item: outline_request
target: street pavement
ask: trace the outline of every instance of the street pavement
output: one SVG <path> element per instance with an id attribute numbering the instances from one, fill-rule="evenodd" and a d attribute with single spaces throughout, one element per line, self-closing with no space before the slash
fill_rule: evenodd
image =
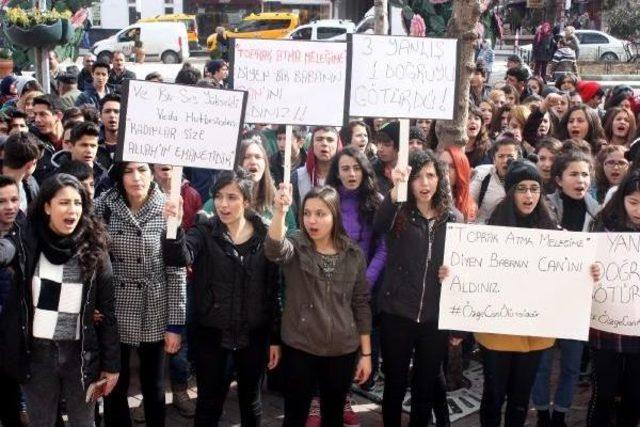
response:
<path id="1" fill-rule="evenodd" d="M 568 427 L 581 427 L 586 425 L 587 410 L 592 388 L 587 384 L 577 385 L 572 408 L 567 417 L 566 422 Z M 284 414 L 283 400 L 280 395 L 265 389 L 263 393 L 263 409 L 262 426 L 267 427 L 278 427 L 282 425 Z M 354 403 L 353 408 L 360 418 L 361 427 L 383 427 L 381 406 L 373 403 L 360 396 L 353 394 Z M 220 427 L 233 427 L 240 426 L 240 417 L 235 382 L 231 388 L 224 409 L 224 413 L 220 423 Z M 167 405 L 166 426 L 171 427 L 189 427 L 193 426 L 193 420 L 181 416 L 171 404 L 171 393 L 167 375 L 166 395 Z M 141 397 L 137 373 L 138 367 L 137 355 L 132 360 L 132 370 L 129 403 L 130 407 L 134 408 L 140 405 Z M 480 427 L 479 413 L 477 412 L 450 424 L 453 427 Z M 559 373 L 559 351 L 556 351 L 551 378 L 551 391 L 555 390 Z M 536 415 L 534 410 L 530 409 L 525 427 L 534 427 L 536 423 Z M 190 381 L 189 395 L 195 399 L 198 393 L 193 380 Z M 409 418 L 407 414 L 403 414 L 402 426 L 408 426 Z M 134 424 L 134 427 L 142 426 L 145 424 Z"/>

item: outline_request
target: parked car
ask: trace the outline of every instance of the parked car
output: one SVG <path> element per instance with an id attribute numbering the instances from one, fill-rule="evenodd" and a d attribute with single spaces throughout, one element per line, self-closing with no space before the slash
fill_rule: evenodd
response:
<path id="1" fill-rule="evenodd" d="M 298 26 L 299 20 L 298 14 L 294 13 L 278 13 L 267 12 L 263 13 L 251 14 L 244 18 L 238 26 L 231 29 L 226 30 L 225 34 L 228 39 L 233 38 L 254 38 L 273 39 L 284 38 L 294 29 Z M 217 50 L 217 34 L 213 33 L 207 39 L 207 50 L 212 51 Z"/>
<path id="2" fill-rule="evenodd" d="M 178 14 L 172 14 L 158 15 L 151 17 L 144 18 L 139 20 L 138 23 L 145 22 L 180 22 L 186 27 L 188 36 L 189 46 L 190 49 L 197 49 L 199 45 L 198 42 L 198 27 L 195 15 L 189 15 L 180 13 Z"/>
<path id="3" fill-rule="evenodd" d="M 132 56 L 134 44 L 133 34 L 136 29 L 140 29 L 140 37 L 147 60 L 159 60 L 168 64 L 180 63 L 189 59 L 190 55 L 187 30 L 184 24 L 180 22 L 150 22 L 129 25 L 112 36 L 94 43 L 91 52 L 101 61 L 110 62 L 114 52 L 121 51 L 127 56 Z"/>
<path id="4" fill-rule="evenodd" d="M 387 20 L 387 24 L 389 28 L 389 34 L 407 36 L 409 32 L 405 24 L 402 12 L 403 9 L 392 4 L 389 4 L 389 15 Z M 365 14 L 356 26 L 355 33 L 374 34 L 375 12 L 375 7 L 371 7 Z"/>
<path id="5" fill-rule="evenodd" d="M 615 62 L 628 60 L 628 53 L 625 47 L 627 42 L 616 38 L 604 32 L 595 30 L 586 30 L 580 29 L 575 31 L 577 37 L 580 43 L 579 50 L 579 61 L 611 61 Z M 519 51 L 520 55 L 525 61 L 530 62 L 531 58 L 532 44 L 520 47 Z"/>
<path id="6" fill-rule="evenodd" d="M 351 20 L 327 19 L 325 20 L 317 20 L 298 27 L 289 34 L 288 38 L 295 40 L 323 40 L 327 41 L 346 40 L 347 34 L 355 32 L 356 25 Z"/>

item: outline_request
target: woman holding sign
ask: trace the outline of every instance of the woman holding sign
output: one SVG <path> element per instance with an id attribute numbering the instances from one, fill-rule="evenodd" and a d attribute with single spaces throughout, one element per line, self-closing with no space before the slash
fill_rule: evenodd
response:
<path id="1" fill-rule="evenodd" d="M 590 156 L 580 151 L 572 150 L 557 157 L 552 167 L 551 174 L 558 188 L 554 194 L 548 196 L 549 205 L 556 220 L 562 228 L 571 231 L 588 231 L 591 221 L 601 208 L 596 200 L 592 198 L 589 192 L 591 184 L 592 170 L 592 160 Z M 553 410 L 550 416 L 549 411 L 551 406 L 550 381 L 553 354 L 551 350 L 545 352 L 542 357 L 532 393 L 532 401 L 538 412 L 538 417 L 542 423 L 548 422 L 550 417 L 554 418 L 556 422 L 562 424 L 566 414 L 570 409 L 580 373 L 580 368 L 584 346 L 584 341 L 565 339 L 558 339 L 556 345 L 561 349 L 560 368 L 560 374 L 553 402 Z"/>
<path id="2" fill-rule="evenodd" d="M 168 265 L 179 266 L 193 265 L 196 318 L 194 336 L 194 355 L 197 374 L 198 396 L 195 418 L 195 426 L 218 426 L 229 387 L 228 364 L 232 358 L 237 372 L 241 421 L 243 426 L 258 426 L 262 412 L 260 390 L 266 367 L 273 369 L 278 363 L 280 355 L 279 338 L 278 267 L 265 258 L 264 245 L 267 229 L 264 219 L 250 208 L 254 184 L 251 175 L 242 169 L 221 172 L 212 190 L 216 215 L 197 225 L 185 233 L 180 229 L 176 240 L 165 240 L 165 258 Z M 181 223 L 182 207 L 167 201 L 165 212 L 166 217 L 177 217 Z"/>
<path id="3" fill-rule="evenodd" d="M 544 350 L 552 347 L 555 339 L 501 334 L 476 333 L 475 337 L 480 346 L 483 364 L 484 382 L 481 406 L 481 426 L 486 427 L 499 427 L 501 423 L 503 404 L 506 398 L 505 425 L 510 427 L 523 426 L 526 419 L 531 391 L 539 364 Z M 527 160 L 516 160 L 510 163 L 504 182 L 507 197 L 496 207 L 487 223 L 491 225 L 529 228 L 552 229 L 558 228 L 541 197 L 543 186 L 543 179 L 535 165 Z M 438 274 L 442 280 L 450 275 L 449 266 L 443 266 Z"/>
<path id="4" fill-rule="evenodd" d="M 313 393 L 318 386 L 323 426 L 342 426 L 345 399 L 354 378 L 361 385 L 367 380 L 371 372 L 371 347 L 370 343 L 371 315 L 366 274 L 366 260 L 360 248 L 349 238 L 342 224 L 338 191 L 328 186 L 312 189 L 304 196 L 300 209 L 301 229 L 289 237 L 285 237 L 285 215 L 292 203 L 292 185 L 282 183 L 276 193 L 274 214 L 265 244 L 265 253 L 268 258 L 282 265 L 286 283 L 284 312 L 282 317 L 283 367 L 286 384 L 284 427 L 300 427 L 306 424 Z"/>
<path id="5" fill-rule="evenodd" d="M 447 349 L 448 333 L 438 329 L 440 285 L 437 272 L 443 261 L 446 226 L 447 222 L 454 221 L 444 167 L 439 163 L 431 150 L 411 152 L 408 170 L 393 169 L 394 186 L 376 213 L 374 221 L 374 231 L 386 236 L 387 262 L 385 276 L 377 298 L 381 321 L 381 347 L 384 364 L 383 368 L 385 376 L 383 404 L 383 417 L 385 427 L 401 426 L 402 405 L 408 383 L 410 362 L 413 356 L 413 369 L 411 411 L 411 425 L 426 426 L 430 422 L 432 403 L 436 400 L 434 393 Z M 408 181 L 408 201 L 404 203 L 397 202 L 399 184 Z M 448 419 L 443 419 L 438 422 L 448 424 Z M 455 339 L 455 344 L 459 344 L 460 339 Z"/>
<path id="6" fill-rule="evenodd" d="M 590 334 L 591 359 L 593 366 L 593 387 L 587 422 L 588 427 L 596 427 L 609 425 L 610 421 L 617 417 L 617 426 L 637 426 L 640 420 L 640 337 L 612 333 L 591 329 Z M 612 198 L 594 220 L 592 231 L 618 233 L 640 233 L 640 170 L 636 169 L 628 174 L 619 186 Z M 615 413 L 616 398 L 621 397 L 619 412 Z"/>

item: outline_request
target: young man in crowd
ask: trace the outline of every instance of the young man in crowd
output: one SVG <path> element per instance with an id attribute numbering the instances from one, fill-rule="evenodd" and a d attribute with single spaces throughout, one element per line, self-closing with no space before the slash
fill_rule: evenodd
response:
<path id="1" fill-rule="evenodd" d="M 119 120 L 121 108 L 121 97 L 117 94 L 113 93 L 107 95 L 101 100 L 100 107 L 101 132 L 98 151 L 96 160 L 105 170 L 109 169 L 113 162 L 118 140 L 118 134 Z"/>
<path id="2" fill-rule="evenodd" d="M 102 62 L 95 62 L 92 66 L 92 78 L 93 80 L 92 85 L 80 94 L 76 101 L 75 106 L 81 107 L 85 105 L 90 105 L 99 110 L 100 100 L 114 91 L 107 85 L 110 69 L 109 64 Z"/>
<path id="3" fill-rule="evenodd" d="M 504 185 L 504 181 L 510 161 L 519 158 L 521 154 L 518 142 L 509 136 L 503 136 L 497 140 L 494 146 L 494 161 L 493 165 L 481 165 L 476 167 L 470 186 L 470 191 L 472 196 L 478 207 L 478 212 L 476 222 L 479 224 L 484 224 L 498 204 L 503 200 L 506 195 Z"/>
<path id="4" fill-rule="evenodd" d="M 325 183 L 329 170 L 332 159 L 342 147 L 339 137 L 337 129 L 333 127 L 321 126 L 313 129 L 310 153 L 307 155 L 305 164 L 300 167 L 292 173 L 293 197 L 294 206 L 299 207 L 306 194 L 314 187 L 321 186 Z"/>
<path id="5" fill-rule="evenodd" d="M 286 138 L 286 125 L 281 125 L 276 129 L 277 151 L 269 158 L 271 174 L 274 180 L 275 185 L 284 182 L 284 157 Z M 306 162 L 306 152 L 304 148 L 304 132 L 298 127 L 293 127 L 292 132 L 291 165 L 290 173 L 298 168 Z"/>
<path id="6" fill-rule="evenodd" d="M 59 59 L 57 53 L 52 49 L 48 51 L 49 63 L 50 85 L 51 93 L 58 95 L 58 89 L 56 84 L 56 80 L 58 76 L 61 72 L 59 65 Z"/>
<path id="7" fill-rule="evenodd" d="M 29 133 L 17 133 L 10 136 L 5 143 L 3 148 L 2 175 L 10 177 L 15 181 L 19 190 L 20 208 L 26 215 L 29 204 L 36 198 L 39 190 L 39 186 L 33 176 L 34 171 L 36 168 L 40 154 L 39 144 L 35 136 Z"/>
<path id="8" fill-rule="evenodd" d="M 96 61 L 96 56 L 90 53 L 88 53 L 83 56 L 83 66 L 78 75 L 78 88 L 80 91 L 84 91 L 88 89 L 92 84 L 92 66 Z"/>
<path id="9" fill-rule="evenodd" d="M 527 85 L 529 74 L 524 67 L 515 67 L 506 70 L 506 81 L 511 85 L 518 91 L 519 97 L 519 101 L 522 102 L 532 94 Z"/>
<path id="10" fill-rule="evenodd" d="M 26 412 L 22 400 L 22 396 L 19 383 L 9 373 L 0 369 L 0 424 L 7 426 L 17 426 L 26 425 Z M 13 231 L 17 220 L 21 223 L 25 217 L 20 208 L 19 188 L 15 180 L 9 176 L 0 175 L 0 238 Z M 0 268 L 0 314 L 2 314 L 5 306 L 16 299 L 14 295 L 15 289 L 13 278 L 14 270 L 10 267 Z"/>
<path id="11" fill-rule="evenodd" d="M 25 112 L 16 109 L 9 112 L 7 121 L 8 125 L 8 130 L 9 134 L 12 134 L 22 132 L 29 132 L 29 128 L 27 122 L 28 116 Z"/>
<path id="12" fill-rule="evenodd" d="M 58 87 L 58 92 L 61 99 L 61 104 L 64 110 L 66 110 L 74 106 L 77 99 L 80 95 L 83 92 L 79 90 L 77 85 L 78 81 L 76 76 L 71 73 L 60 73 L 57 79 Z"/>
<path id="13" fill-rule="evenodd" d="M 227 88 L 226 80 L 229 74 L 229 69 L 228 64 L 223 60 L 219 59 L 217 60 L 212 60 L 207 64 L 206 69 L 205 77 L 211 80 L 216 88 Z"/>
<path id="14" fill-rule="evenodd" d="M 33 99 L 34 128 L 32 128 L 32 132 L 42 143 L 42 152 L 35 171 L 32 176 L 40 183 L 53 173 L 53 167 L 51 163 L 51 159 L 55 151 L 62 148 L 62 139 L 64 130 L 61 121 L 63 114 L 63 110 L 60 104 L 59 96 L 51 95 L 41 95 Z"/>
<path id="15" fill-rule="evenodd" d="M 470 102 L 478 106 L 479 106 L 482 100 L 488 97 L 489 91 L 490 93 L 490 88 L 486 86 L 487 76 L 487 70 L 484 64 L 477 62 L 475 68 L 470 79 L 470 88 L 469 92 L 470 98 Z"/>
<path id="16" fill-rule="evenodd" d="M 96 180 L 99 180 L 102 176 L 106 174 L 106 170 L 99 164 L 95 161 L 98 148 L 98 142 L 100 131 L 97 125 L 91 122 L 81 122 L 70 129 L 69 150 L 62 150 L 56 153 L 52 158 L 52 164 L 57 170 L 68 161 L 73 160 L 84 162 L 93 169 Z"/>
<path id="17" fill-rule="evenodd" d="M 112 68 L 109 73 L 108 84 L 115 92 L 120 93 L 122 85 L 126 79 L 127 80 L 136 79 L 136 74 L 132 71 L 126 69 L 125 64 L 125 57 L 124 53 L 120 51 L 116 51 L 113 55 L 112 64 Z"/>
<path id="18" fill-rule="evenodd" d="M 95 194 L 95 187 L 94 172 L 93 168 L 83 161 L 75 160 L 69 160 L 62 165 L 56 172 L 59 173 L 65 173 L 76 177 L 83 185 L 91 199 L 93 199 Z"/>

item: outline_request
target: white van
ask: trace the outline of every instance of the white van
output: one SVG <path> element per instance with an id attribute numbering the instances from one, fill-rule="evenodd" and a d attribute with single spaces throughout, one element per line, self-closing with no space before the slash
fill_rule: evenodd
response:
<path id="1" fill-rule="evenodd" d="M 133 55 L 134 40 L 133 35 L 136 29 L 140 29 L 140 37 L 147 60 L 160 60 L 165 63 L 172 64 L 187 61 L 190 55 L 187 30 L 182 22 L 152 22 L 131 24 L 107 39 L 97 41 L 90 50 L 101 61 L 110 62 L 112 55 L 115 51 L 123 51 L 127 57 Z"/>

